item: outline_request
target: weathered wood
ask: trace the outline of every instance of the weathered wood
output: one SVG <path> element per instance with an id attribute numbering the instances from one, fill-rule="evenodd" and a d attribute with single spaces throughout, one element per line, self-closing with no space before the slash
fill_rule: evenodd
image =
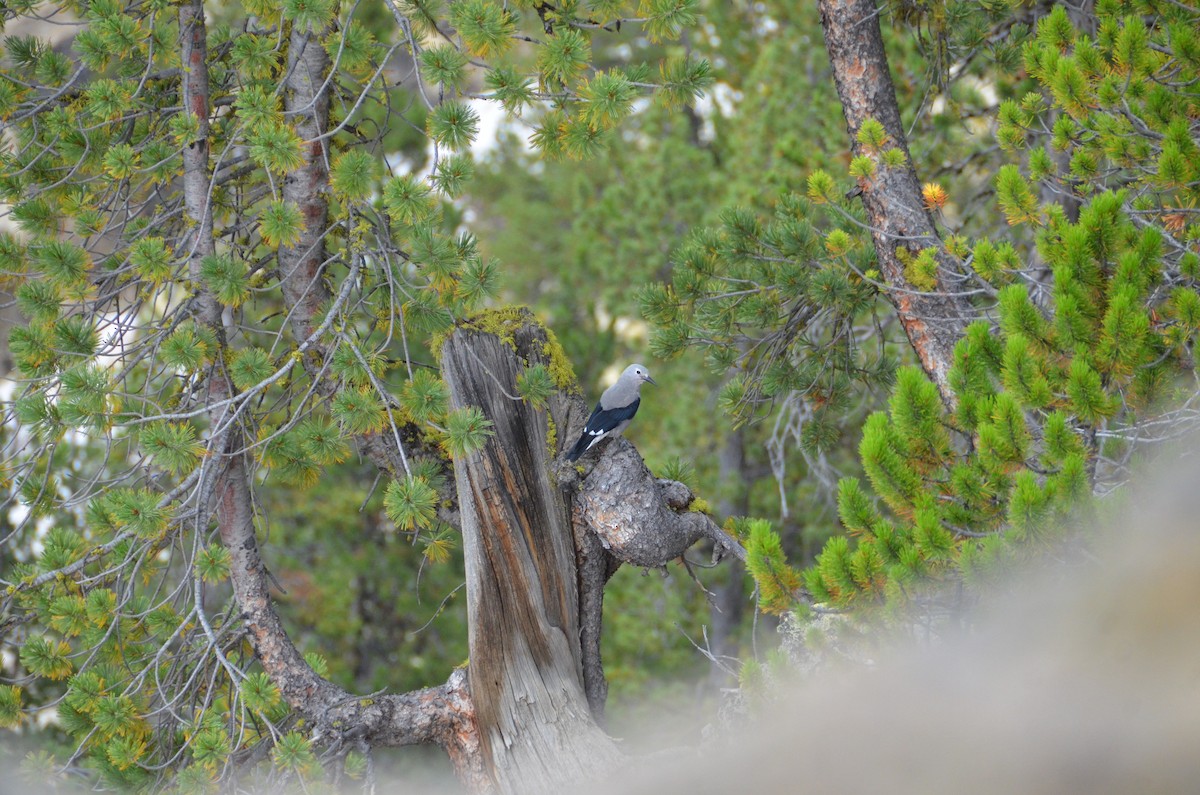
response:
<path id="1" fill-rule="evenodd" d="M 603 600 L 605 584 L 621 564 L 604 547 L 599 538 L 582 522 L 572 521 L 576 551 L 580 612 L 579 617 L 584 689 L 593 716 L 602 727 L 606 725 L 604 718 L 608 687 L 603 668 L 601 649 L 603 622 Z"/>
<path id="2" fill-rule="evenodd" d="M 476 406 L 493 425 L 494 435 L 480 451 L 456 459 L 455 470 L 466 564 L 470 655 L 469 682 L 486 758 L 500 791 L 514 793 L 563 792 L 582 781 L 604 777 L 614 769 L 621 756 L 593 718 L 584 689 L 576 554 L 566 495 L 550 478 L 553 451 L 548 448 L 548 417 L 564 430 L 574 409 L 571 397 L 559 392 L 543 410 L 517 398 L 516 380 L 523 366 L 549 362 L 545 333 L 534 322 L 517 323 L 504 330 L 505 337 L 467 327 L 455 330 L 441 347 L 441 362 L 453 409 Z"/>
<path id="3" fill-rule="evenodd" d="M 584 480 L 574 504 L 575 519 L 592 530 L 604 546 L 617 560 L 634 565 L 648 567 L 661 566 L 680 556 L 701 538 L 709 538 L 721 549 L 744 561 L 746 553 L 739 543 L 727 534 L 704 513 L 687 510 L 695 497 L 686 486 L 678 482 L 654 478 L 632 444 L 622 437 L 609 442 L 600 459 Z"/>

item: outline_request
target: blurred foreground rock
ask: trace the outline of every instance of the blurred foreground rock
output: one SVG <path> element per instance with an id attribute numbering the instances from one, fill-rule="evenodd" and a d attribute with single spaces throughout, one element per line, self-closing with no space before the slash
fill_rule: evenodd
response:
<path id="1" fill-rule="evenodd" d="M 1195 792 L 1200 785 L 1200 492 L 1196 465 L 1142 487 L 1096 539 L 1093 563 L 1028 573 L 985 609 L 976 633 L 916 649 L 901 649 L 843 667 L 823 665 L 786 695 L 751 710 L 732 744 L 648 769 L 635 769 L 595 791 L 660 795 L 665 792 L 712 793 L 1047 793 Z"/>

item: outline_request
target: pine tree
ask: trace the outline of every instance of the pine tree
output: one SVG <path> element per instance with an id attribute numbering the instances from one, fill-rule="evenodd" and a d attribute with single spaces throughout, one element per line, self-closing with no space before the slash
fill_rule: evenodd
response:
<path id="1" fill-rule="evenodd" d="M 475 405 L 455 405 L 437 366 L 437 350 L 454 328 L 496 299 L 499 267 L 459 225 L 456 203 L 475 172 L 470 147 L 479 132 L 478 100 L 537 117 L 533 142 L 547 157 L 584 158 L 610 142 L 639 99 L 677 108 L 711 81 L 708 62 L 671 52 L 656 66 L 593 66 L 591 40 L 616 34 L 633 7 L 550 7 L 476 0 L 457 3 L 389 2 L 381 9 L 325 2 L 147 5 L 100 0 L 52 10 L 73 20 L 68 38 L 51 44 L 30 20 L 47 12 L 28 3 L 10 9 L 0 90 L 0 113 L 9 143 L 0 157 L 0 192 L 13 227 L 0 235 L 3 286 L 29 319 L 8 340 L 21 378 L 4 427 L 8 531 L 24 559 L 3 574 L 5 615 L 14 617 L 18 685 L 0 693 L 3 723 L 29 725 L 33 709 L 57 703 L 65 753 L 98 785 L 147 790 L 175 781 L 187 790 L 244 780 L 263 786 L 322 775 L 318 755 L 340 746 L 321 762 L 350 771 L 356 765 L 334 737 L 352 731 L 370 746 L 430 742 L 448 746 L 465 781 L 480 786 L 490 776 L 478 739 L 473 718 L 451 733 L 449 702 L 471 704 L 462 672 L 426 691 L 358 700 L 341 686 L 363 686 L 344 661 L 305 653 L 287 633 L 271 595 L 275 558 L 259 544 L 291 541 L 284 565 L 306 558 L 303 531 L 272 532 L 272 516 L 291 516 L 283 490 L 317 490 L 330 477 L 363 476 L 355 451 L 376 470 L 348 501 L 367 502 L 383 546 L 414 546 L 387 556 L 418 572 L 450 561 L 458 538 L 452 470 L 506 430 Z M 511 389 L 540 410 L 574 389 L 573 373 L 552 338 Z M 695 22 L 694 3 L 642 2 L 630 29 L 664 42 Z M 344 605 L 336 583 L 363 569 L 337 544 L 319 569 L 330 612 Z M 316 618 L 318 637 L 336 634 Z"/>
<path id="2" fill-rule="evenodd" d="M 1194 339 L 1190 316 L 1197 299 L 1195 242 L 1200 230 L 1185 210 L 1196 202 L 1196 176 L 1184 162 L 1196 146 L 1193 97 L 1165 72 L 1189 80 L 1195 73 L 1195 12 L 1182 5 L 1099 3 L 1093 20 L 1095 35 L 1080 31 L 1060 6 L 1032 19 L 1032 37 L 1018 48 L 1028 78 L 997 85 L 1011 95 L 1000 104 L 994 137 L 1011 161 L 992 178 L 997 210 L 1010 226 L 971 238 L 947 226 L 925 244 L 895 244 L 877 229 L 897 220 L 869 202 L 872 191 L 888 192 L 891 170 L 907 168 L 909 159 L 883 123 L 847 106 L 856 154 L 841 178 L 820 170 L 808 178 L 808 198 L 822 210 L 804 236 L 824 243 L 807 249 L 768 248 L 788 228 L 778 220 L 766 227 L 743 211 L 726 211 L 722 229 L 701 233 L 699 246 L 678 253 L 671 284 L 648 289 L 644 301 L 664 353 L 699 344 L 713 356 L 735 357 L 754 307 L 727 287 L 726 276 L 761 285 L 746 267 L 756 257 L 782 273 L 797 268 L 805 281 L 766 281 L 796 327 L 768 318 L 753 339 L 786 332 L 789 347 L 756 346 L 726 396 L 726 407 L 742 410 L 799 389 L 810 402 L 824 398 L 803 375 L 812 366 L 832 380 L 840 365 L 845 383 L 870 369 L 810 337 L 809 319 L 826 307 L 850 329 L 887 297 L 897 308 L 922 367 L 899 369 L 888 406 L 865 423 L 858 454 L 879 507 L 856 478 L 841 481 L 839 516 L 856 541 L 832 540 L 804 576 L 809 598 L 836 605 L 920 606 L 947 581 L 972 585 L 989 579 L 997 566 L 1054 539 L 1092 494 L 1107 492 L 1127 478 L 1131 460 L 1156 438 L 1171 438 L 1185 426 L 1191 412 L 1177 406 L 1194 392 Z M 891 193 L 892 208 L 918 202 L 940 215 L 954 208 L 956 194 L 930 182 L 920 191 Z M 949 3 L 907 21 L 936 27 L 943 56 L 965 44 L 945 21 L 967 5 Z M 841 195 L 848 178 L 863 188 L 875 246 L 866 246 L 853 209 Z M 929 292 L 950 311 L 918 313 L 912 328 L 903 313 Z M 864 291 L 858 302 L 837 303 L 847 276 Z M 960 33 L 974 41 L 992 9 L 982 9 Z M 800 219 L 814 218 L 809 207 L 784 194 L 777 207 L 804 206 Z M 967 326 L 930 330 L 954 317 L 977 318 Z M 952 330 L 953 354 L 938 334 Z M 1006 51 L 992 53 L 999 65 L 1013 56 Z M 1154 22 L 1132 14 L 1138 10 L 1153 12 Z M 842 46 L 825 31 L 831 52 Z M 844 346 L 853 335 L 833 333 Z M 758 572 L 764 593 L 773 585 Z"/>

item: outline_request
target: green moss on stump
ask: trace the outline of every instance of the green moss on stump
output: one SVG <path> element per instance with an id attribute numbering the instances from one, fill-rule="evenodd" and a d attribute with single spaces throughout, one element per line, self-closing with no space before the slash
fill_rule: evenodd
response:
<path id="1" fill-rule="evenodd" d="M 460 322 L 446 332 L 436 335 L 431 341 L 431 349 L 440 363 L 442 346 L 451 333 L 462 330 L 491 334 L 516 351 L 515 335 L 520 328 L 532 324 L 541 329 L 546 338 L 541 351 L 547 362 L 547 369 L 556 387 L 571 394 L 581 394 L 573 368 L 554 332 L 543 324 L 526 306 L 509 306 L 497 309 L 486 310 Z"/>

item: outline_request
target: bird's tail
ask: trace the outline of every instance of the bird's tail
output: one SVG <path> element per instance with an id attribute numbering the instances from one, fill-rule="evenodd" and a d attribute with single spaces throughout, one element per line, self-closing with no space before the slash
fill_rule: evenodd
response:
<path id="1" fill-rule="evenodd" d="M 586 434 L 582 434 L 567 456 L 568 460 L 573 462 L 579 459 L 582 455 L 589 447 L 590 440 Z"/>

